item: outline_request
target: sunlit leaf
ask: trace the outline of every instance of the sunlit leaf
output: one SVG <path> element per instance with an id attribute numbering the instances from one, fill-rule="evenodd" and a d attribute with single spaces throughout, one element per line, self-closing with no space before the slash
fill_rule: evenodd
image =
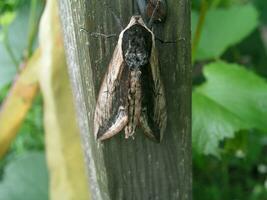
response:
<path id="1" fill-rule="evenodd" d="M 233 45 L 237 44 L 250 34 L 256 28 L 258 24 L 258 13 L 256 9 L 251 4 L 245 5 L 233 6 L 226 9 L 219 8 L 210 10 L 207 13 L 201 34 L 200 40 L 198 46 L 196 53 L 196 60 L 200 60 L 211 59 L 219 57 L 224 53 L 226 49 Z M 192 14 L 192 35 L 194 35 L 198 18 L 198 14 L 193 11 Z"/>
<path id="2" fill-rule="evenodd" d="M 206 154 L 210 154 L 219 155 L 219 150 L 218 146 L 219 142 L 225 138 L 234 136 L 234 132 L 247 127 L 245 123 L 236 115 L 230 111 L 229 111 L 219 104 L 206 96 L 197 92 L 193 92 L 193 99 L 192 103 L 193 109 L 193 122 L 192 126 L 193 132 L 193 144 L 195 149 L 199 152 Z"/>
<path id="3" fill-rule="evenodd" d="M 255 128 L 267 133 L 267 125 L 266 121 L 267 117 L 267 82 L 255 74 L 236 64 L 230 64 L 222 62 L 215 62 L 205 66 L 204 71 L 207 82 L 196 88 L 193 94 L 193 139 L 195 148 L 200 152 L 208 154 L 217 154 L 219 141 L 226 137 L 232 137 L 237 130 L 251 128 Z"/>

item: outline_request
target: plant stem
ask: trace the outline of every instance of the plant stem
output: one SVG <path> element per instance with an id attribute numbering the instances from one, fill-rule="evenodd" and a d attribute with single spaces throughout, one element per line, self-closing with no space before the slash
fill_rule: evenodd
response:
<path id="1" fill-rule="evenodd" d="M 37 12 L 37 0 L 31 0 L 31 5 L 29 19 L 28 37 L 28 41 L 26 53 L 25 57 L 26 59 L 31 56 L 33 47 L 33 45 L 36 35 L 38 27 L 37 25 L 38 25 Z"/>
<path id="2" fill-rule="evenodd" d="M 192 47 L 192 63 L 194 63 L 196 50 L 197 50 L 201 34 L 202 30 L 204 24 L 208 6 L 206 0 L 202 0 L 201 3 L 200 13 L 197 24 L 196 30 L 193 38 Z"/>

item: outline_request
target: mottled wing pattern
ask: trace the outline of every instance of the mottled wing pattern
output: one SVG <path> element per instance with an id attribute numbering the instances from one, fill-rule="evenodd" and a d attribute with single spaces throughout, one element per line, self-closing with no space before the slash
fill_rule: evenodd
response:
<path id="1" fill-rule="evenodd" d="M 117 45 L 114 51 L 113 57 L 109 64 L 108 70 L 106 73 L 100 89 L 95 110 L 94 123 L 94 134 L 97 139 L 102 140 L 109 138 L 121 131 L 126 125 L 128 121 L 127 99 L 128 85 L 128 80 L 129 72 L 127 67 L 125 66 L 119 46 Z"/>
<path id="2" fill-rule="evenodd" d="M 159 142 L 161 141 L 166 127 L 167 121 L 166 104 L 164 88 L 161 80 L 160 75 L 158 59 L 156 49 L 152 47 L 150 62 L 146 67 L 142 68 L 142 76 L 141 74 L 142 82 L 142 114 L 140 118 L 140 124 L 143 129 L 145 134 L 149 137 Z"/>

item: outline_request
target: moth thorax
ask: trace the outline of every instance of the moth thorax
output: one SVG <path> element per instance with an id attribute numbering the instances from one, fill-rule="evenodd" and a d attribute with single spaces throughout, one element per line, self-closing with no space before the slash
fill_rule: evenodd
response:
<path id="1" fill-rule="evenodd" d="M 136 46 L 132 46 L 126 50 L 125 55 L 125 61 L 130 68 L 130 69 L 134 68 L 138 68 L 145 65 L 149 62 L 149 55 L 147 51 L 141 46 L 134 45 Z M 132 42 L 129 46 L 134 44 L 134 42 Z M 131 42 L 130 40 L 129 42 Z"/>
<path id="2" fill-rule="evenodd" d="M 152 45 L 152 36 L 150 32 L 143 26 L 139 24 L 135 24 L 126 30 L 123 35 L 122 42 L 122 46 L 123 56 L 124 60 L 130 69 L 134 68 L 138 68 L 147 64 L 148 64 L 150 57 Z"/>

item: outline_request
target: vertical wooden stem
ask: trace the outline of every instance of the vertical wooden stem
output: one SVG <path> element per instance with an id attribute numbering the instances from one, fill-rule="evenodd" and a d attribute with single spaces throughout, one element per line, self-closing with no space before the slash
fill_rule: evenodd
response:
<path id="1" fill-rule="evenodd" d="M 117 33 L 116 22 L 107 6 L 103 6 L 104 2 L 120 15 L 125 26 L 132 15 L 132 0 L 121 1 L 117 0 L 110 1 L 87 0 L 60 1 L 60 10 L 64 34 L 65 45 L 69 69 L 82 137 L 91 192 L 93 199 L 176 199 L 183 200 L 192 199 L 191 190 L 191 115 L 191 54 L 190 31 L 190 0 L 168 0 L 168 16 L 164 25 L 159 25 L 154 32 L 169 41 L 177 40 L 176 44 L 157 44 L 160 60 L 161 72 L 167 95 L 168 126 L 162 142 L 158 144 L 150 141 L 139 131 L 136 135 L 135 140 L 125 139 L 123 134 L 119 134 L 111 139 L 102 143 L 96 142 L 92 133 L 94 107 L 101 80 L 107 67 L 117 41 L 114 39 L 92 38 L 79 29 L 84 28 L 90 32 Z"/>

